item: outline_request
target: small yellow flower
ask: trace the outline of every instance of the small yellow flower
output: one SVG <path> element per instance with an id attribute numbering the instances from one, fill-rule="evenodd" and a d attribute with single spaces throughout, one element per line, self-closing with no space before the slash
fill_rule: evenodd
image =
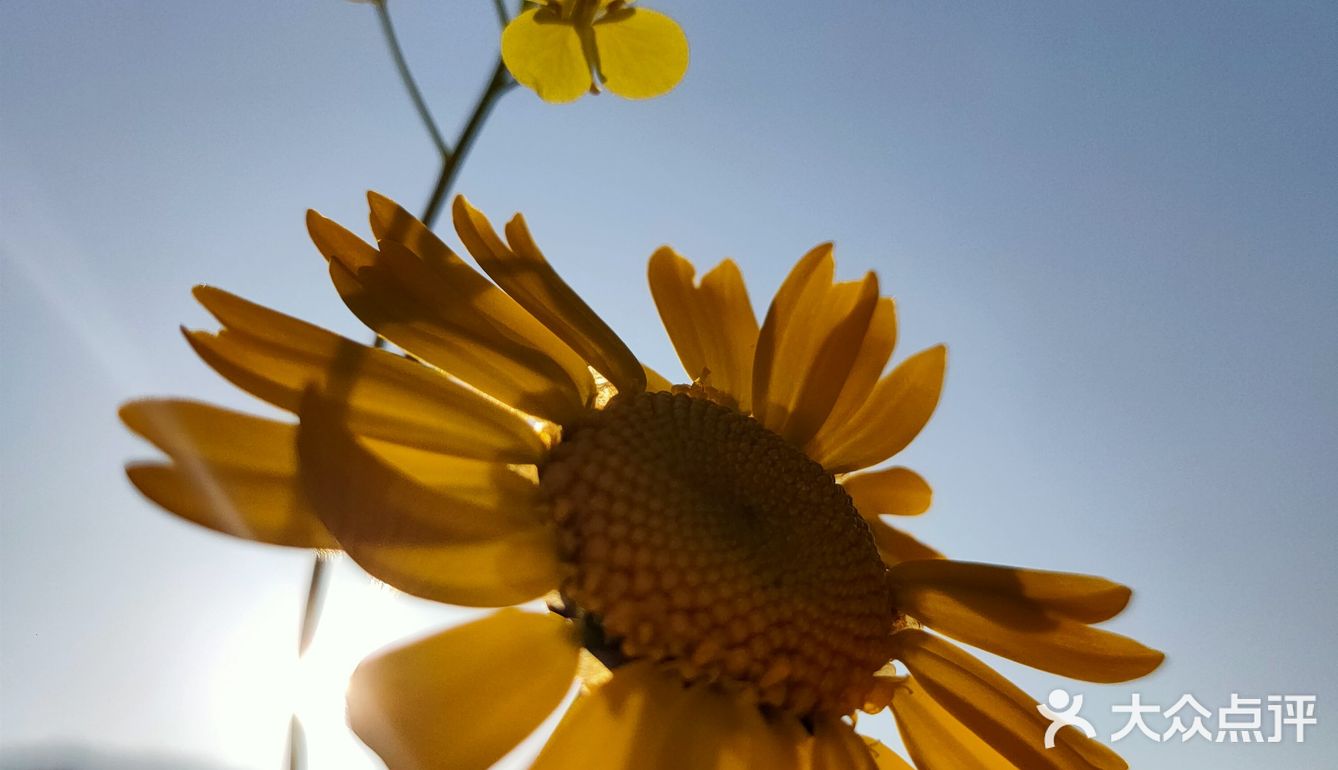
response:
<path id="1" fill-rule="evenodd" d="M 534 90 L 545 101 L 559 103 L 574 101 L 595 87 L 595 78 L 613 93 L 631 99 L 651 98 L 669 92 L 682 79 L 688 64 L 688 44 L 682 29 L 669 16 L 618 0 L 541 0 L 536 8 L 522 12 L 502 32 L 501 51 L 505 65 L 518 82 Z"/>
<path id="2" fill-rule="evenodd" d="M 130 479 L 147 497 L 184 518 L 228 534 L 278 545 L 342 550 L 368 573 L 405 592 L 444 603 L 500 609 L 484 618 L 371 656 L 349 684 L 349 724 L 392 770 L 489 767 L 547 718 L 578 676 L 586 684 L 531 767 L 535 770 L 908 770 L 906 760 L 853 730 L 851 714 L 891 710 L 915 767 L 1122 770 L 1126 764 L 1103 745 L 1066 728 L 1050 750 L 1036 701 L 948 638 L 1054 673 L 1095 682 L 1126 681 L 1158 667 L 1162 653 L 1095 626 L 1123 611 L 1130 589 L 1098 577 L 952 561 L 887 524 L 883 516 L 915 516 L 928 509 L 932 491 L 918 474 L 901 466 L 874 470 L 913 441 L 938 405 L 946 350 L 931 346 L 886 371 L 896 340 L 896 310 L 874 276 L 836 284 L 831 245 L 816 247 L 795 265 L 759 324 L 737 266 L 727 260 L 698 279 L 690 262 L 664 247 L 649 260 L 650 291 L 690 382 L 675 385 L 646 367 L 550 266 L 519 215 L 500 234 L 461 197 L 453 205 L 455 230 L 490 280 L 479 274 L 402 207 L 371 195 L 373 245 L 312 211 L 307 224 L 342 299 L 363 322 L 409 355 L 368 347 L 214 288 L 195 292 L 223 328 L 186 333 L 200 357 L 235 385 L 297 416 L 297 423 L 258 418 L 187 400 L 144 400 L 123 407 L 124 422 L 164 451 L 171 461 L 130 465 Z M 542 596 L 551 613 L 517 609 Z"/>

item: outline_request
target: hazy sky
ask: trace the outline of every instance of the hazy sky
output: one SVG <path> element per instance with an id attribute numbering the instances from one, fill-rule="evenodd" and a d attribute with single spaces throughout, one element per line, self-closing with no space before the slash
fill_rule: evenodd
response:
<path id="1" fill-rule="evenodd" d="M 1319 723 L 1300 745 L 1158 744 L 1134 735 L 1115 745 L 1137 768 L 1324 770 L 1338 764 L 1338 665 L 1334 665 L 1338 472 L 1338 6 L 1331 2 L 936 3 L 659 1 L 689 33 L 693 60 L 683 85 L 666 98 L 639 104 L 604 96 L 556 107 L 518 90 L 500 103 L 457 187 L 496 220 L 522 210 L 553 263 L 642 357 L 663 371 L 678 367 L 645 288 L 645 257 L 666 241 L 705 268 L 726 255 L 740 261 L 760 312 L 793 260 L 818 241 L 835 240 L 840 276 L 875 269 L 900 306 L 902 355 L 943 340 L 950 348 L 948 384 L 937 416 L 903 458 L 936 486 L 935 509 L 907 528 L 958 558 L 1100 573 L 1136 586 L 1135 604 L 1113 627 L 1169 652 L 1162 671 L 1133 685 L 1083 686 L 1087 715 L 1107 737 L 1124 723 L 1109 707 L 1136 692 L 1165 707 L 1187 692 L 1213 710 L 1240 695 L 1317 694 Z M 302 223 L 309 206 L 365 232 L 364 190 L 374 188 L 419 209 L 436 175 L 434 153 L 397 82 L 370 7 L 333 0 L 198 2 L 6 2 L 0 32 L 0 305 L 3 466 L 0 509 L 0 751 L 41 743 L 191 755 L 226 767 L 278 767 L 291 691 L 299 688 L 317 769 L 375 766 L 341 728 L 338 683 L 295 687 L 289 664 L 308 556 L 227 539 L 177 521 L 141 500 L 122 476 L 123 461 L 153 454 L 117 423 L 116 405 L 140 394 L 183 394 L 271 414 L 195 360 L 177 327 L 210 325 L 188 288 L 206 281 L 365 340 L 333 291 Z M 393 2 L 408 54 L 446 131 L 452 135 L 490 68 L 498 36 L 490 2 Z M 466 616 L 372 586 L 354 567 L 341 563 L 315 656 L 322 672 L 344 669 L 371 647 Z M 1064 680 L 1000 662 L 1000 667 L 1040 698 Z M 860 723 L 882 737 L 892 732 L 886 715 Z"/>

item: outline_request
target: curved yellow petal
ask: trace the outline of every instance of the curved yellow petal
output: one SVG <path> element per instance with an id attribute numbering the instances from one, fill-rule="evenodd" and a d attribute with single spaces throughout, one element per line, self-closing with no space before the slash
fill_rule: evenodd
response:
<path id="1" fill-rule="evenodd" d="M 1079 744 L 1095 745 L 1071 727 L 1061 728 L 1053 749 L 1044 748 L 1044 735 L 1050 722 L 1037 711 L 1037 703 L 1009 681 L 955 645 L 922 631 L 909 629 L 894 634 L 894 657 L 904 663 L 913 677 L 944 710 L 1018 767 L 1034 770 L 1127 770 L 1127 765 L 1112 752 L 1103 748 L 1078 748 Z"/>
<path id="2" fill-rule="evenodd" d="M 946 364 L 946 347 L 939 345 L 911 356 L 878 382 L 867 402 L 850 419 L 851 429 L 832 439 L 841 441 L 831 444 L 818 442 L 809 446 L 809 454 L 832 473 L 848 472 L 871 466 L 883 461 L 905 448 L 918 434 L 932 415 L 940 396 Z"/>
<path id="3" fill-rule="evenodd" d="M 876 471 L 852 474 L 839 482 L 850 496 L 858 511 L 865 517 L 882 515 L 917 516 L 928 510 L 932 501 L 932 489 L 919 474 L 905 467 L 894 467 Z"/>
<path id="4" fill-rule="evenodd" d="M 592 401 L 595 390 L 587 362 L 503 291 L 458 256 L 416 217 L 393 201 L 374 192 L 368 192 L 372 232 L 379 241 L 393 241 L 402 245 L 422 260 L 439 278 L 434 284 L 441 293 L 437 298 L 437 309 L 455 322 L 464 325 L 479 334 L 494 334 L 544 353 L 562 367 L 581 394 L 582 403 L 588 404 Z"/>
<path id="5" fill-rule="evenodd" d="M 508 243 L 503 243 L 484 216 L 462 196 L 456 196 L 453 207 L 453 220 L 461 239 L 486 273 L 506 292 L 602 374 L 622 393 L 638 393 L 645 389 L 645 374 L 641 364 L 621 340 L 575 292 L 558 276 L 534 242 L 521 215 L 514 217 L 505 227 Z"/>
<path id="6" fill-rule="evenodd" d="M 664 325 L 690 380 L 694 381 L 709 371 L 708 385 L 733 397 L 745 414 L 750 410 L 752 391 L 752 364 L 758 336 L 758 325 L 739 269 L 732 260 L 725 260 L 705 275 L 698 286 L 694 281 L 695 271 L 691 263 L 668 247 L 662 247 L 651 256 L 648 268 L 650 288 Z"/>
<path id="7" fill-rule="evenodd" d="M 847 427 L 849 418 L 864 404 L 882 374 L 894 348 L 897 334 L 895 304 L 891 297 L 879 297 L 873 316 L 869 323 L 857 357 L 850 369 L 839 397 L 814 441 L 825 441 L 827 436 L 836 436 Z"/>
<path id="8" fill-rule="evenodd" d="M 1040 669 L 1082 680 L 1105 683 L 1126 681 L 1146 675 L 1160 665 L 1165 655 L 1126 637 L 1090 627 L 1073 616 L 1104 619 L 1119 611 L 1128 599 L 1127 589 L 1098 578 L 951 562 L 913 563 L 894 565 L 888 577 L 894 588 L 896 606 L 935 630 L 953 638 Z M 1091 590 L 1084 596 L 1082 586 Z"/>
<path id="9" fill-rule="evenodd" d="M 196 287 L 195 296 L 225 327 L 220 333 L 188 332 L 186 337 L 204 361 L 235 385 L 281 408 L 296 412 L 303 390 L 315 385 L 347 403 L 349 427 L 363 435 L 460 456 L 517 463 L 535 463 L 546 450 L 540 437 L 523 417 L 422 365 L 389 352 L 368 347 L 211 287 Z"/>
<path id="10" fill-rule="evenodd" d="M 877 769 L 882 770 L 917 770 L 899 755 L 877 740 L 865 736 L 863 739 Z"/>
<path id="11" fill-rule="evenodd" d="M 297 444 L 301 482 L 313 509 L 350 557 L 371 575 L 407 593 L 442 602 L 472 606 L 503 606 L 527 601 L 557 587 L 560 580 L 555 538 L 533 497 L 499 501 L 495 507 L 481 508 L 446 491 L 429 489 L 397 471 L 359 443 L 342 423 L 341 406 L 308 390 L 301 407 Z"/>
<path id="12" fill-rule="evenodd" d="M 865 520 L 871 530 L 876 545 L 884 562 L 890 566 L 905 562 L 921 560 L 944 560 L 943 554 L 896 527 L 890 525 L 878 518 L 865 516 Z"/>
<path id="13" fill-rule="evenodd" d="M 819 298 L 829 290 L 834 270 L 831 243 L 824 243 L 813 249 L 798 261 L 774 296 L 760 330 L 754 357 L 752 406 L 753 416 L 771 430 L 782 428 L 787 415 L 786 408 L 800 383 L 794 375 L 805 372 L 806 357 L 811 351 L 801 350 L 800 339 L 807 340 L 818 310 Z"/>
<path id="14" fill-rule="evenodd" d="M 132 464 L 126 468 L 129 479 L 150 500 L 184 519 L 222 533 L 257 542 L 304 548 L 336 548 L 336 543 L 306 504 L 296 477 L 295 426 L 186 400 L 149 399 L 127 403 L 119 412 L 126 426 L 172 457 L 173 463 Z"/>
<path id="15" fill-rule="evenodd" d="M 951 716 L 929 696 L 914 678 L 908 678 L 896 687 L 890 704 L 900 733 L 908 751 L 918 770 L 1014 770 L 1014 765 L 997 752 L 987 743 Z"/>
<path id="16" fill-rule="evenodd" d="M 409 353 L 475 387 L 509 406 L 557 422 L 573 419 L 586 403 L 580 388 L 546 351 L 506 336 L 472 307 L 468 297 L 461 297 L 460 286 L 448 280 L 407 247 L 394 241 L 382 240 L 380 251 L 371 248 L 331 221 L 309 211 L 307 225 L 328 259 L 331 278 L 344 303 L 364 324 Z M 589 380 L 588 370 L 580 373 Z"/>
<path id="17" fill-rule="evenodd" d="M 647 381 L 646 388 L 648 392 L 656 392 L 669 391 L 673 388 L 673 383 L 653 369 L 643 364 L 643 370 Z"/>
<path id="18" fill-rule="evenodd" d="M 873 755 L 863 738 L 854 732 L 853 728 L 837 717 L 821 717 L 816 720 L 812 739 L 810 765 L 811 770 L 879 770 Z"/>
<path id="19" fill-rule="evenodd" d="M 573 681 L 580 643 L 570 623 L 557 617 L 504 609 L 482 619 L 399 647 L 376 653 L 361 663 L 350 680 L 348 692 L 348 721 L 353 730 L 389 767 L 398 770 L 426 770 L 439 768 L 485 770 L 538 726 L 560 703 Z"/>
<path id="20" fill-rule="evenodd" d="M 611 92 L 630 99 L 641 99 L 659 96 L 671 90 L 680 82 L 688 67 L 689 51 L 687 38 L 677 23 L 666 15 L 643 8 L 625 7 L 610 12 L 593 24 L 593 32 L 598 60 L 598 69 L 602 82 Z"/>
<path id="21" fill-rule="evenodd" d="M 1080 574 L 1028 569 L 970 562 L 952 561 L 934 564 L 908 565 L 898 568 L 894 574 L 896 581 L 908 587 L 936 586 L 943 590 L 984 593 L 1005 600 L 1029 603 L 1040 609 L 1087 623 L 1094 623 L 1111 619 L 1124 610 L 1132 596 L 1132 589 L 1102 577 Z"/>
<path id="22" fill-rule="evenodd" d="M 649 662 L 638 662 L 617 668 L 608 682 L 578 699 L 566 713 L 530 770 L 748 770 L 752 768 L 796 769 L 801 728 L 789 717 L 778 717 L 793 724 L 770 722 L 753 706 L 706 685 L 684 686 L 677 677 L 657 671 Z"/>
<path id="23" fill-rule="evenodd" d="M 594 46 L 597 53 L 599 77 L 609 90 L 627 99 L 649 99 L 672 91 L 688 70 L 688 39 L 677 22 L 661 13 L 643 8 L 624 8 L 609 12 L 594 23 Z"/>
<path id="24" fill-rule="evenodd" d="M 593 83 L 590 63 L 586 57 L 580 36 L 575 26 L 562 20 L 558 12 L 546 6 L 519 13 L 504 29 L 501 38 L 501 52 L 504 63 L 516 81 L 535 91 L 545 102 L 558 103 L 574 101 L 589 91 Z"/>
<path id="25" fill-rule="evenodd" d="M 811 333 L 811 356 L 802 369 L 789 372 L 800 383 L 787 409 L 788 415 L 779 433 L 794 445 L 805 447 L 826 421 L 847 382 L 847 378 L 859 354 L 878 303 L 878 283 L 875 273 L 869 272 L 861 283 L 839 284 L 825 297 L 822 317 Z"/>

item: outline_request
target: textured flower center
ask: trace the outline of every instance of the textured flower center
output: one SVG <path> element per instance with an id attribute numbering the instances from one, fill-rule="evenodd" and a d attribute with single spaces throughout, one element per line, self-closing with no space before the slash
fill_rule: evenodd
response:
<path id="1" fill-rule="evenodd" d="M 882 563 L 868 530 L 843 489 L 818 464 L 750 417 L 716 403 L 684 394 L 652 393 L 614 399 L 607 407 L 564 429 L 564 437 L 540 472 L 541 485 L 550 498 L 561 533 L 563 556 L 574 567 L 563 587 L 564 595 L 600 623 L 605 639 L 620 646 L 623 656 L 660 660 L 689 681 L 706 680 L 733 687 L 765 704 L 803 716 L 815 712 L 845 713 L 861 706 L 871 675 L 888 660 L 893 613 Z"/>

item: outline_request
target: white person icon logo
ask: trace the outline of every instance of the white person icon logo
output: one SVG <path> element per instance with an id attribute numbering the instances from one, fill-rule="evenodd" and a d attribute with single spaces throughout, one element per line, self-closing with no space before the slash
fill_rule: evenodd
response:
<path id="1" fill-rule="evenodd" d="M 1064 689 L 1056 688 L 1049 693 L 1046 704 L 1037 704 L 1037 710 L 1051 722 L 1044 735 L 1044 745 L 1047 750 L 1055 746 L 1055 736 L 1060 728 L 1067 725 L 1080 730 L 1089 738 L 1096 738 L 1096 730 L 1088 720 L 1078 715 L 1082 707 L 1084 698 L 1082 694 L 1072 695 Z"/>

